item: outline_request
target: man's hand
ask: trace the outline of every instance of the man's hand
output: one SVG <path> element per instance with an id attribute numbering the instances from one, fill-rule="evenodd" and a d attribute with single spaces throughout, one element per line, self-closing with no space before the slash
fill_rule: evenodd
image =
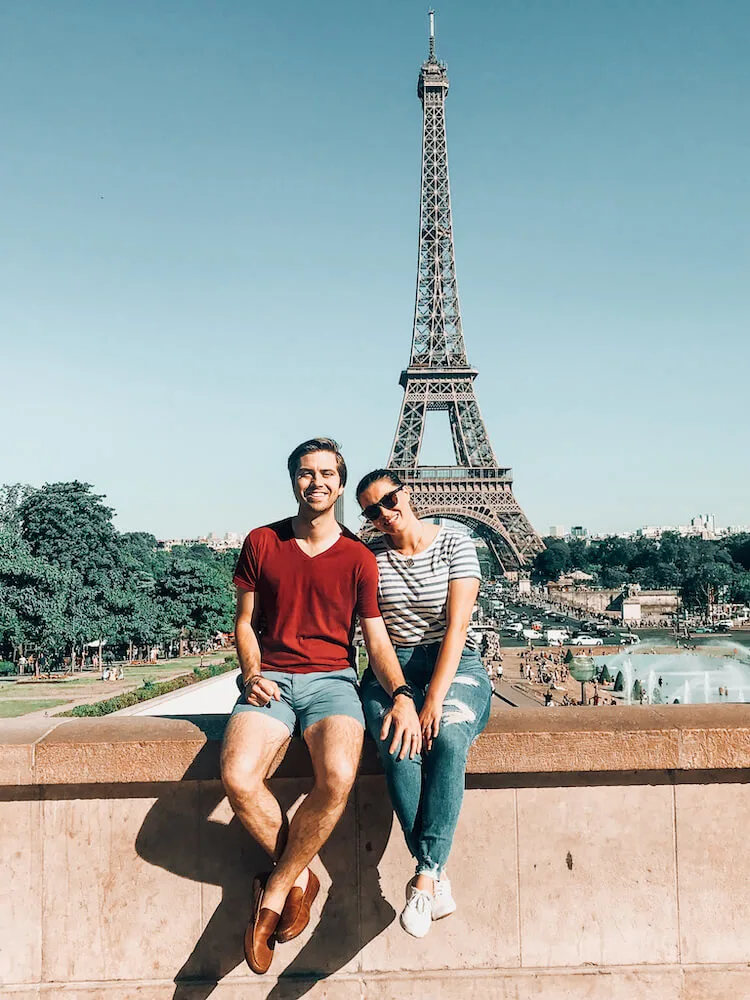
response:
<path id="1" fill-rule="evenodd" d="M 438 736 L 441 722 L 443 707 L 443 700 L 430 696 L 429 689 L 419 716 L 419 721 L 425 748 L 428 752 L 432 747 L 433 741 Z"/>
<path id="2" fill-rule="evenodd" d="M 272 700 L 280 701 L 280 691 L 277 683 L 260 675 L 254 677 L 249 679 L 244 690 L 246 703 L 258 707 L 264 707 Z"/>
<path id="3" fill-rule="evenodd" d="M 398 753 L 398 760 L 403 760 L 408 754 L 411 760 L 421 752 L 422 742 L 422 732 L 420 722 L 413 700 L 405 696 L 398 696 L 390 710 L 385 714 L 379 738 L 384 741 L 392 730 L 392 739 L 389 749 L 391 755 Z"/>

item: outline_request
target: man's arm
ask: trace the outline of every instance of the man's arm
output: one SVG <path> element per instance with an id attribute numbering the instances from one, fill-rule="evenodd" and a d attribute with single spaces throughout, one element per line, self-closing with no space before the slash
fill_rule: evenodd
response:
<path id="1" fill-rule="evenodd" d="M 388 695 L 392 695 L 394 690 L 406 684 L 405 678 L 389 637 L 382 617 L 359 619 L 371 666 L 380 684 Z M 393 725 L 393 738 L 388 752 L 393 756 L 401 748 L 397 758 L 403 760 L 407 754 L 412 758 L 421 751 L 422 739 L 421 727 L 413 699 L 403 694 L 395 698 L 392 708 L 385 714 L 380 739 L 385 741 Z"/>
<path id="2" fill-rule="evenodd" d="M 235 640 L 242 676 L 245 700 L 251 705 L 262 706 L 268 703 L 271 699 L 280 700 L 278 684 L 261 676 L 261 652 L 256 630 L 258 610 L 255 600 L 255 592 L 237 586 L 235 625 Z"/>

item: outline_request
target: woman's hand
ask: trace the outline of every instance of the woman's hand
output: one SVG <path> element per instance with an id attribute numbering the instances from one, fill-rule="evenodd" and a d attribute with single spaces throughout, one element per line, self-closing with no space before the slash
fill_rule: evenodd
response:
<path id="1" fill-rule="evenodd" d="M 430 694 L 429 689 L 427 693 L 419 718 L 423 739 L 423 746 L 426 750 L 430 751 L 434 739 L 438 736 L 441 722 L 443 706 L 443 699 Z"/>

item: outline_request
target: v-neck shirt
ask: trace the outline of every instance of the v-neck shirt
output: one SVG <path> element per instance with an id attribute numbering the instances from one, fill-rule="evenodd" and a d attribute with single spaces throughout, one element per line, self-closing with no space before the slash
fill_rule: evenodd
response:
<path id="1" fill-rule="evenodd" d="M 343 526 L 341 535 L 330 547 L 312 556 L 302 550 L 294 535 L 291 518 L 252 530 L 245 539 L 234 574 L 234 584 L 241 589 L 255 592 L 260 608 L 258 630 L 262 668 L 299 673 L 341 670 L 355 665 L 352 641 L 357 617 L 372 618 L 380 616 L 377 597 L 378 572 L 375 557 L 361 541 Z"/>

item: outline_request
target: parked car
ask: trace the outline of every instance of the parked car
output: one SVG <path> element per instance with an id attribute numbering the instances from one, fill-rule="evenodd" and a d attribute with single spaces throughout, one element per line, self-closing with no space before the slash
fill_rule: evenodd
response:
<path id="1" fill-rule="evenodd" d="M 570 640 L 570 645 L 587 646 L 603 646 L 603 638 L 590 636 L 591 635 L 581 634 Z"/>
<path id="2" fill-rule="evenodd" d="M 728 619 L 724 619 L 726 620 L 721 620 L 716 623 L 716 628 L 722 630 L 730 630 L 734 628 L 734 624 L 732 620 Z"/>

